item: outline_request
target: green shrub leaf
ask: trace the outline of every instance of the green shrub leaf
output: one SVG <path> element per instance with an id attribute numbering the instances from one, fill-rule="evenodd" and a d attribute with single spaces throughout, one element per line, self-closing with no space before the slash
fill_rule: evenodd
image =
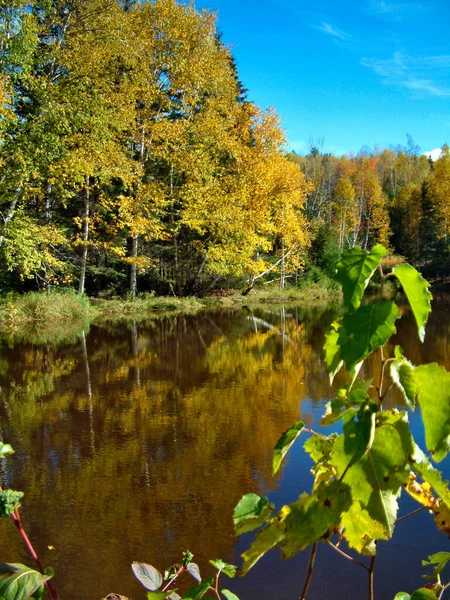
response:
<path id="1" fill-rule="evenodd" d="M 424 424 L 427 449 L 432 454 L 434 461 L 439 462 L 444 459 L 450 448 L 450 373 L 436 363 L 433 363 L 416 367 L 414 374 L 417 385 L 417 397 L 421 408 L 422 418 Z"/>
<path id="2" fill-rule="evenodd" d="M 291 447 L 303 430 L 305 426 L 304 422 L 299 421 L 287 429 L 287 430 L 281 437 L 277 443 L 274 450 L 273 459 L 273 474 L 277 473 L 281 465 L 283 459 Z"/>
<path id="3" fill-rule="evenodd" d="M 50 575 L 44 575 L 24 565 L 15 563 L 9 564 L 0 564 L 0 598 L 3 600 L 26 600 L 32 596 L 46 581 L 50 579 Z"/>
<path id="4" fill-rule="evenodd" d="M 431 302 L 432 296 L 429 290 L 429 284 L 414 267 L 406 263 L 394 267 L 393 272 L 400 282 L 413 312 L 417 325 L 419 338 L 423 343 L 425 335 L 425 327 L 431 308 Z"/>
<path id="5" fill-rule="evenodd" d="M 20 492 L 9 489 L 0 492 L 0 517 L 7 517 L 11 515 L 14 510 L 20 506 L 20 501 L 24 495 L 23 492 Z"/>
<path id="6" fill-rule="evenodd" d="M 273 506 L 268 501 L 267 497 L 260 497 L 256 494 L 247 494 L 242 497 L 234 511 L 233 518 L 236 534 L 239 535 L 255 529 L 261 526 L 270 516 L 273 511 Z"/>
<path id="7" fill-rule="evenodd" d="M 220 559 L 215 559 L 217 560 L 210 560 L 209 562 L 221 573 L 227 574 L 226 575 L 231 578 L 234 578 L 238 570 L 236 566 L 231 564 L 226 563 Z"/>
<path id="8" fill-rule="evenodd" d="M 421 588 L 413 593 L 411 596 L 411 600 L 437 600 L 437 597 L 433 591 L 429 589 L 425 588 Z"/>
<path id="9" fill-rule="evenodd" d="M 202 598 L 205 593 L 209 590 L 209 588 L 213 586 L 213 579 L 207 579 L 202 581 L 199 585 L 191 587 L 183 597 L 184 600 L 198 600 Z"/>
<path id="10" fill-rule="evenodd" d="M 381 245 L 376 245 L 369 252 L 357 247 L 345 251 L 340 262 L 338 264 L 336 278 L 342 285 L 344 297 L 344 303 L 347 308 L 356 310 L 360 305 L 366 288 L 373 274 L 380 264 L 382 259 L 388 254 L 387 250 Z"/>

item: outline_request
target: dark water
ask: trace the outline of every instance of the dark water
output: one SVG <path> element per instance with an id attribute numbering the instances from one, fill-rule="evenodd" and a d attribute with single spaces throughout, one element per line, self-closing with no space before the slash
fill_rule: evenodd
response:
<path id="1" fill-rule="evenodd" d="M 179 560 L 183 550 L 191 550 L 205 575 L 213 575 L 207 559 L 219 558 L 239 564 L 239 555 L 251 543 L 252 533 L 240 539 L 233 538 L 232 510 L 242 495 L 250 491 L 268 495 L 278 508 L 311 487 L 310 465 L 300 443 L 294 446 L 284 467 L 274 479 L 271 474 L 272 449 L 282 432 L 299 418 L 317 427 L 326 401 L 332 397 L 322 353 L 324 331 L 340 309 L 287 308 L 208 312 L 145 323 L 119 323 L 95 326 L 72 342 L 55 346 L 4 343 L 0 344 L 0 439 L 12 444 L 17 453 L 0 466 L 0 478 L 5 485 L 24 491 L 23 519 L 45 563 L 53 566 L 62 600 L 99 600 L 112 591 L 134 599 L 145 598 L 145 592 L 134 580 L 130 567 L 132 560 L 149 562 L 162 570 Z M 421 585 L 421 559 L 438 550 L 449 550 L 448 538 L 435 530 L 431 517 L 426 513 L 399 524 L 392 542 L 380 544 L 376 574 L 376 598 L 390 599 L 401 589 L 411 591 Z M 245 578 L 222 582 L 244 600 L 293 600 L 299 598 L 308 557 L 306 552 L 284 563 L 275 550 L 262 559 Z M 366 574 L 322 544 L 319 548 L 317 572 L 310 589 L 310 599 L 336 600 L 366 597 Z M 436 299 L 425 342 L 420 346 L 409 314 L 399 323 L 397 339 L 414 364 L 436 360 L 450 368 L 447 338 L 450 326 L 448 302 Z M 0 561 L 29 562 L 12 524 L 4 519 L 0 524 Z M 415 508 L 410 500 L 401 501 L 401 515 Z M 377 375 L 377 361 L 367 365 L 365 376 Z M 420 422 L 413 418 L 413 428 L 421 440 Z M 401 402 L 398 397 L 390 397 L 390 404 Z"/>

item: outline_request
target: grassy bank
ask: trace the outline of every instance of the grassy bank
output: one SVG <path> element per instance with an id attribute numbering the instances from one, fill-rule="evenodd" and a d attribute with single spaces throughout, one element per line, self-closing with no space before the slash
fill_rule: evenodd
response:
<path id="1" fill-rule="evenodd" d="M 273 285 L 256 288 L 248 295 L 244 296 L 237 291 L 222 290 L 212 295 L 199 298 L 158 297 L 151 294 L 140 294 L 135 300 L 118 298 L 108 299 L 90 299 L 71 290 L 47 293 L 41 292 L 32 292 L 22 295 L 9 295 L 0 299 L 0 335 L 9 342 L 27 341 L 33 343 L 59 343 L 72 340 L 80 332 L 88 329 L 92 321 L 130 319 L 142 321 L 160 316 L 167 316 L 183 313 L 193 313 L 205 308 L 226 307 L 272 303 L 303 303 L 310 304 L 326 302 L 339 298 L 339 294 L 329 288 L 315 284 L 302 288 L 288 288 L 281 290 Z"/>

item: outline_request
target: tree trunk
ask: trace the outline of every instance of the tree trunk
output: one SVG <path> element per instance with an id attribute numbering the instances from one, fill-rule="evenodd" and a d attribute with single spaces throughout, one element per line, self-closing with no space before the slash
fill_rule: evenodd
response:
<path id="1" fill-rule="evenodd" d="M 89 229 L 90 200 L 89 180 L 89 176 L 86 176 L 86 184 L 84 198 L 84 206 L 82 230 L 82 238 L 83 244 L 81 260 L 81 270 L 79 284 L 79 293 L 83 294 L 85 290 L 85 286 L 86 270 L 88 251 Z"/>
<path id="2" fill-rule="evenodd" d="M 3 218 L 3 225 L 0 232 L 0 247 L 4 241 L 4 235 L 8 224 L 14 215 L 16 208 L 18 197 L 20 190 L 16 190 L 16 196 L 11 202 L 9 206 L 8 210 L 6 214 Z"/>
<path id="3" fill-rule="evenodd" d="M 136 260 L 138 253 L 138 235 L 134 235 L 132 238 L 131 255 L 133 261 L 130 268 L 130 288 L 131 296 L 133 300 L 136 298 L 137 288 L 137 271 Z"/>

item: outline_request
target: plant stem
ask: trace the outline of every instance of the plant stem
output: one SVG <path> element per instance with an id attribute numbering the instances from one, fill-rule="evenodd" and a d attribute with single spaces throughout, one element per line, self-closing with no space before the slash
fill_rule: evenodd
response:
<path id="1" fill-rule="evenodd" d="M 185 568 L 183 564 L 178 571 L 170 581 L 163 587 L 161 591 L 167 591 L 168 589 L 179 576 L 186 568 Z"/>
<path id="2" fill-rule="evenodd" d="M 359 561 L 343 551 L 334 544 L 328 540 L 327 544 L 342 556 L 348 560 L 359 566 L 363 568 L 367 571 L 369 571 L 369 567 L 363 563 Z"/>
<path id="3" fill-rule="evenodd" d="M 369 600 L 374 600 L 374 571 L 376 555 L 371 558 L 371 560 L 370 565 L 368 570 L 369 595 Z"/>
<path id="4" fill-rule="evenodd" d="M 442 600 L 445 592 L 450 586 L 450 583 L 447 583 L 443 588 L 440 593 L 438 600 Z"/>
<path id="5" fill-rule="evenodd" d="M 426 505 L 421 507 L 408 514 L 401 517 L 396 520 L 396 524 L 413 516 L 427 509 Z"/>
<path id="6" fill-rule="evenodd" d="M 20 514 L 18 509 L 16 508 L 12 514 L 11 512 L 11 517 L 23 540 L 29 554 L 34 561 L 38 569 L 41 574 L 45 575 L 45 571 L 35 550 L 24 528 L 22 523 Z M 52 600 L 59 600 L 59 596 L 55 587 L 51 580 L 47 580 L 44 585 L 46 585 Z M 2 489 L 0 485 L 0 492 Z"/>
<path id="7" fill-rule="evenodd" d="M 305 582 L 302 593 L 299 600 L 306 600 L 306 596 L 310 583 L 313 573 L 314 566 L 317 548 L 317 541 L 312 547 L 308 568 L 307 574 Z"/>

